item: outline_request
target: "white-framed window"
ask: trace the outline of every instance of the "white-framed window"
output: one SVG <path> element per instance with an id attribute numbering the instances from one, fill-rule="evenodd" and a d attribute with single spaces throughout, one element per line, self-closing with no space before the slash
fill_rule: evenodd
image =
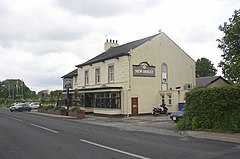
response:
<path id="1" fill-rule="evenodd" d="M 168 69 L 166 64 L 164 64 L 166 63 L 162 64 L 161 72 L 162 82 L 162 90 L 168 90 Z"/>
<path id="2" fill-rule="evenodd" d="M 84 80 L 85 78 L 85 85 L 89 85 L 89 71 L 87 70 L 85 70 L 84 76 L 85 76 Z"/>
<path id="3" fill-rule="evenodd" d="M 100 84 L 100 68 L 96 68 L 95 71 L 95 82 L 96 84 Z"/>
<path id="4" fill-rule="evenodd" d="M 162 105 L 165 104 L 165 95 L 163 94 L 161 94 L 161 100 L 162 104 L 161 102 Z"/>
<path id="5" fill-rule="evenodd" d="M 171 105 L 172 103 L 172 95 L 170 93 L 168 96 L 168 104 Z"/>
<path id="6" fill-rule="evenodd" d="M 75 84 L 79 83 L 78 82 L 77 76 L 73 78 L 75 79 L 74 80 Z"/>
<path id="7" fill-rule="evenodd" d="M 113 83 L 114 81 L 114 65 L 109 65 L 108 68 L 108 81 L 109 83 Z"/>

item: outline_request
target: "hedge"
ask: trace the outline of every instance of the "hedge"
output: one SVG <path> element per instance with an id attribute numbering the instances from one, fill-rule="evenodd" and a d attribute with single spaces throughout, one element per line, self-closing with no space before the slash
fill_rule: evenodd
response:
<path id="1" fill-rule="evenodd" d="M 214 88 L 196 88 L 187 93 L 186 94 L 186 100 L 185 113 L 183 119 L 178 122 L 177 127 L 180 130 L 202 130 L 222 132 L 240 132 L 240 86 L 228 86 L 230 87 Z"/>

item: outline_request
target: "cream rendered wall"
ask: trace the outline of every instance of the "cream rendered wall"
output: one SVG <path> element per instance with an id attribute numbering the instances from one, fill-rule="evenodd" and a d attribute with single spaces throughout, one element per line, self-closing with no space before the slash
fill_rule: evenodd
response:
<path id="1" fill-rule="evenodd" d="M 167 103 L 165 103 L 168 108 L 168 112 L 171 112 L 178 111 L 178 103 L 185 103 L 185 92 L 186 94 L 187 90 L 169 90 L 167 91 L 160 91 L 160 94 L 164 94 L 165 96 L 165 102 Z M 172 98 L 172 104 L 169 104 L 168 99 L 168 94 L 171 94 Z"/>
<path id="2" fill-rule="evenodd" d="M 99 85 L 104 85 L 114 87 L 121 87 L 125 82 L 125 85 L 128 81 L 129 76 L 128 75 L 129 70 L 128 67 L 129 64 L 127 56 L 123 56 L 118 58 L 107 60 L 103 62 L 94 63 L 94 64 L 81 67 L 82 68 L 78 68 L 78 84 L 79 88 L 85 87 L 86 88 L 92 88 L 99 87 Z M 108 80 L 108 66 L 111 66 L 109 65 L 114 65 L 114 81 L 113 83 L 109 83 Z M 96 68 L 100 68 L 100 84 L 96 84 L 95 81 L 95 70 Z M 86 70 L 90 71 L 89 72 L 89 84 L 87 85 L 85 85 L 85 79 L 84 75 Z"/>
<path id="3" fill-rule="evenodd" d="M 78 89 L 87 88 L 97 88 L 105 86 L 110 87 L 122 87 L 121 94 L 121 111 L 120 109 L 121 114 L 127 114 L 128 102 L 128 98 L 127 98 L 129 86 L 129 57 L 127 56 L 123 56 L 118 58 L 107 60 L 103 62 L 98 62 L 91 65 L 84 66 L 81 68 L 80 66 L 78 69 Z M 114 65 L 114 82 L 109 84 L 108 79 L 108 66 L 110 65 Z M 100 84 L 96 84 L 95 81 L 95 70 L 96 68 L 100 68 Z M 87 70 L 89 71 L 89 85 L 85 85 L 84 73 L 86 69 Z M 106 111 L 106 109 L 96 109 L 96 112 L 102 114 L 100 113 L 105 114 L 113 111 Z M 118 112 L 120 111 L 116 110 L 114 112 Z"/>
<path id="4" fill-rule="evenodd" d="M 72 78 L 73 88 L 73 90 L 78 88 L 78 82 L 76 82 L 76 78 L 79 78 L 76 76 Z M 77 79 L 77 81 L 78 81 L 78 80 Z"/>
<path id="5" fill-rule="evenodd" d="M 151 65 L 155 66 L 155 77 L 132 77 L 132 67 L 131 70 L 131 92 L 130 97 L 138 97 L 139 113 L 148 113 L 152 111 L 153 106 L 159 105 L 160 101 L 161 81 L 161 67 L 163 63 L 167 64 L 168 70 L 168 89 L 175 89 L 175 87 L 179 86 L 183 89 L 184 84 L 189 83 L 195 84 L 195 61 L 193 60 L 184 52 L 171 40 L 163 33 L 162 33 L 151 40 L 140 46 L 131 51 L 131 63 L 130 68 L 133 65 L 137 65 L 144 61 L 148 62 Z"/>

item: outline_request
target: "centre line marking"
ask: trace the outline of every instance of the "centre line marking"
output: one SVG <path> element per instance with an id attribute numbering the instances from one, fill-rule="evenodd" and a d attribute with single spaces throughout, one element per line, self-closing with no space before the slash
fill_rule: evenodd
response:
<path id="1" fill-rule="evenodd" d="M 12 117 L 10 117 L 11 119 L 22 122 L 23 120 Z"/>
<path id="2" fill-rule="evenodd" d="M 55 133 L 59 133 L 56 131 L 51 129 L 41 126 L 31 123 L 29 124 L 31 125 L 42 129 Z"/>
<path id="3" fill-rule="evenodd" d="M 80 139 L 80 141 L 93 145 L 106 149 L 117 152 L 131 156 L 142 159 L 150 159 L 150 158 L 142 156 L 135 154 L 120 150 L 106 146 L 99 144 L 89 141 L 82 139 Z"/>

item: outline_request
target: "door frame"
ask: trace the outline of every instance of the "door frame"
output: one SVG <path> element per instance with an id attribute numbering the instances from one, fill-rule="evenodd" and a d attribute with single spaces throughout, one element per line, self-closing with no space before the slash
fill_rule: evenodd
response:
<path id="1" fill-rule="evenodd" d="M 138 97 L 131 97 L 131 115 L 133 116 L 137 116 L 138 114 Z"/>

